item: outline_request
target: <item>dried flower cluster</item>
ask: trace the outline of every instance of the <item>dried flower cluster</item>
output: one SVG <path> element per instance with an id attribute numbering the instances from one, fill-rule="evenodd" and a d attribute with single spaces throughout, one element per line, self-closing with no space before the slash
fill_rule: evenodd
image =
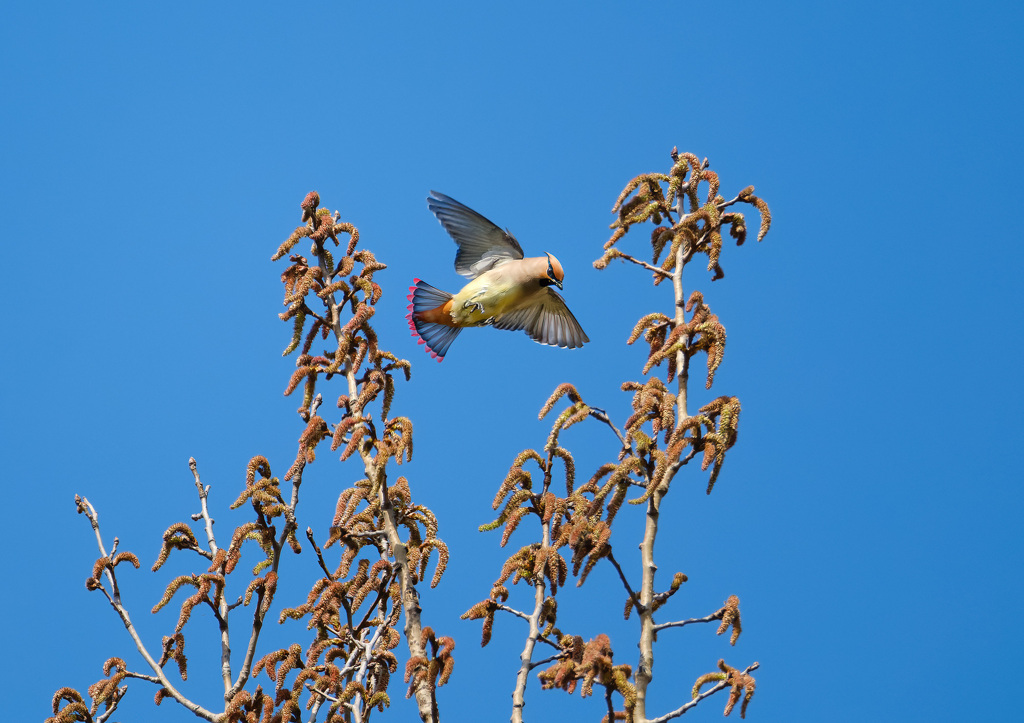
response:
<path id="1" fill-rule="evenodd" d="M 655 616 L 688 578 L 677 571 L 668 590 L 656 590 L 654 548 L 662 502 L 681 468 L 700 454 L 702 470 L 711 470 L 706 492 L 712 492 L 728 451 L 736 443 L 740 406 L 736 396 L 719 396 L 691 415 L 688 411 L 689 363 L 699 352 L 707 356 L 706 388 L 710 389 L 725 352 L 726 330 L 698 290 L 684 297 L 681 273 L 695 254 L 706 254 L 713 281 L 722 277 L 722 237 L 726 229 L 739 245 L 747 238 L 744 214 L 726 209 L 737 203 L 749 203 L 761 212 L 759 242 L 770 227 L 769 207 L 747 187 L 729 202 L 719 195 L 719 177 L 693 155 L 673 152 L 670 172 L 640 175 L 629 182 L 614 204 L 614 233 L 594 266 L 602 270 L 616 257 L 652 271 L 655 285 L 672 280 L 674 313 L 650 313 L 640 318 L 626 342 L 631 345 L 643 336 L 649 347 L 642 381 L 625 381 L 621 390 L 632 394 L 632 413 L 619 428 L 603 410 L 585 403 L 573 384 L 561 384 L 539 412 L 542 419 L 565 398 L 569 403 L 557 416 L 542 451 L 528 449 L 517 455 L 492 504 L 499 516 L 480 530 L 503 528 L 502 547 L 529 520 L 534 539 L 519 547 L 505 562 L 488 598 L 474 605 L 462 617 L 483 620 L 482 645 L 490 640 L 496 615 L 503 612 L 527 621 L 529 628 L 513 695 L 512 721 L 522 720 L 529 671 L 547 662 L 553 663 L 539 673 L 542 688 L 575 692 L 578 683 L 583 696 L 591 695 L 595 683 L 605 688 L 606 720 L 645 721 L 656 719 L 647 711 L 647 689 L 653 678 L 656 631 L 701 622 L 721 621 L 719 635 L 732 627 L 731 645 L 736 643 L 741 631 L 738 597 L 731 595 L 722 609 L 704 618 L 656 624 Z M 558 627 L 556 596 L 571 571 L 579 587 L 602 559 L 612 565 L 626 590 L 625 617 L 638 613 L 640 658 L 636 666 L 614 663 L 610 638 L 602 633 L 587 643 Z M 575 459 L 559 440 L 566 429 L 591 417 L 609 427 L 618 439 L 617 453 L 582 484 L 577 484 Z M 611 528 L 624 503 L 646 508 L 644 535 L 640 543 L 640 585 L 634 585 L 615 554 Z M 651 236 L 652 261 L 646 262 L 617 248 L 632 226 L 650 221 L 657 225 Z M 729 668 L 728 680 L 733 689 L 727 714 L 743 690 L 752 697 L 754 665 L 742 672 Z M 533 587 L 533 609 L 519 610 L 509 605 L 508 581 Z M 656 718 L 663 722 L 682 714 L 706 697 L 698 691 L 678 710 Z M 537 642 L 556 649 L 555 655 L 542 662 L 532 661 Z M 564 470 L 565 492 L 554 482 L 557 459 Z M 664 364 L 665 377 L 647 376 Z M 621 698 L 620 710 L 613 704 L 614 696 Z"/>
<path id="2" fill-rule="evenodd" d="M 739 717 L 745 718 L 747 706 L 754 694 L 756 686 L 756 681 L 748 672 L 738 670 L 728 665 L 721 658 L 717 664 L 721 672 L 714 672 L 703 675 L 696 680 L 691 693 L 693 699 L 697 699 L 700 695 L 700 689 L 708 683 L 717 682 L 721 683 L 723 688 L 729 686 L 730 692 L 723 715 L 728 716 L 745 691 Z"/>
<path id="3" fill-rule="evenodd" d="M 285 355 L 297 351 L 296 368 L 284 391 L 288 396 L 302 385 L 303 397 L 298 413 L 303 424 L 294 461 L 280 479 L 264 456 L 254 456 L 247 466 L 245 484 L 231 508 L 250 507 L 251 518 L 236 528 L 227 547 L 218 546 L 207 504 L 209 489 L 201 484 L 195 460 L 189 460 L 202 509 L 193 519 L 199 525 L 177 522 L 165 530 L 154 573 L 178 550 L 195 554 L 204 562 L 195 573 L 173 577 L 153 613 L 180 599 L 177 625 L 163 640 L 159 660 L 150 655 L 121 602 L 116 569 L 123 561 L 139 568 L 139 560 L 129 552 L 105 551 L 95 510 L 85 498 L 77 498 L 78 508 L 92 523 L 101 552 L 86 586 L 103 593 L 120 616 L 150 670 L 134 673 L 121 658 L 110 658 L 104 667 L 104 679 L 90 687 L 91 707 L 73 688 L 60 688 L 54 697 L 52 722 L 107 720 L 125 693 L 127 677 L 156 684 L 156 705 L 169 697 L 202 719 L 219 722 L 282 723 L 302 719 L 315 720 L 321 710 L 327 723 L 362 722 L 391 705 L 389 683 L 399 664 L 397 649 L 404 633 L 409 651 L 404 677 L 423 721 L 438 720 L 436 690 L 452 675 L 454 641 L 421 625 L 417 586 L 433 567 L 431 586 L 436 586 L 448 562 L 448 549 L 439 537 L 436 516 L 424 505 L 415 503 L 405 476 L 388 485 L 387 463 L 401 464 L 412 459 L 412 421 L 391 414 L 397 370 L 409 380 L 410 363 L 381 348 L 370 322 L 382 292 L 373 275 L 386 268 L 368 249 L 358 249 L 359 230 L 320 207 L 320 197 L 313 191 L 302 202 L 303 221 L 272 257 L 282 259 L 303 239 L 311 240 L 314 263 L 295 253 L 282 276 L 285 310 L 280 316 L 294 328 Z M 346 460 L 354 457 L 362 462 L 362 478 L 341 492 L 322 547 L 308 526 L 305 533 L 322 573 L 301 604 L 281 610 L 277 621 L 305 620 L 310 642 L 255 655 L 261 629 L 280 591 L 277 578 L 285 549 L 301 553 L 296 510 L 306 467 L 317 460 L 317 449 L 325 444 Z M 209 711 L 188 698 L 163 670 L 173 660 L 182 681 L 187 680 L 186 631 L 197 607 L 212 609 L 222 647 L 224 711 Z M 337 376 L 345 382 L 336 404 L 341 416 L 332 424 L 321 411 L 323 383 Z M 252 550 L 257 559 L 240 595 L 230 596 L 243 548 Z M 249 608 L 249 622 L 242 627 L 241 662 L 231 657 L 235 610 Z M 267 688 L 244 689 L 251 679 L 266 675 Z M 344 252 L 336 258 L 343 234 L 349 236 Z M 330 343 L 330 349 L 314 350 L 317 341 Z M 337 549 L 334 563 L 327 564 L 331 548 Z"/>
<path id="4" fill-rule="evenodd" d="M 767 204 L 755 195 L 753 186 L 746 187 L 729 202 L 719 195 L 719 177 L 694 155 L 672 151 L 673 166 L 668 174 L 656 173 L 642 174 L 630 181 L 620 194 L 612 210 L 619 218 L 611 227 L 616 230 L 604 247 L 605 253 L 594 265 L 603 270 L 613 258 L 630 258 L 616 248 L 616 243 L 624 237 L 631 226 L 649 221 L 657 225 L 651 234 L 654 267 L 642 264 L 654 272 L 655 285 L 672 276 L 675 269 L 691 260 L 694 254 L 705 254 L 708 258 L 707 269 L 713 272 L 712 280 L 723 278 L 724 274 L 719 262 L 723 244 L 722 232 L 727 228 L 731 237 L 741 246 L 746 239 L 746 219 L 742 213 L 724 210 L 738 202 L 750 204 L 760 212 L 761 220 L 757 240 L 761 241 L 770 229 L 771 215 Z M 699 188 L 702 183 L 707 183 L 707 192 L 701 195 Z M 659 267 L 659 260 L 667 246 L 668 252 Z M 684 200 L 689 203 L 689 211 L 685 212 Z"/>

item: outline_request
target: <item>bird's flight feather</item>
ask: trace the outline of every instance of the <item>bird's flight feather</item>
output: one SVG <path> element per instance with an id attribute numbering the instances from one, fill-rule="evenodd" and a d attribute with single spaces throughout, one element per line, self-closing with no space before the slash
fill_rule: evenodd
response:
<path id="1" fill-rule="evenodd" d="M 469 278 L 475 278 L 496 265 L 507 260 L 523 259 L 524 255 L 522 248 L 513 236 L 470 208 L 439 192 L 431 191 L 427 200 L 428 206 L 448 233 L 459 246 L 455 264 L 457 273 Z"/>
<path id="2" fill-rule="evenodd" d="M 523 330 L 535 341 L 542 344 L 570 348 L 580 348 L 589 339 L 559 294 L 552 289 L 546 288 L 540 299 L 528 305 L 496 317 L 493 323 L 494 328 L 506 330 Z"/>

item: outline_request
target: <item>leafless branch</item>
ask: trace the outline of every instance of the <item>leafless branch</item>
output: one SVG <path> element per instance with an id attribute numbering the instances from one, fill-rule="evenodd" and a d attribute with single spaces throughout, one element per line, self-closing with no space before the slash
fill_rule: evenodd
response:
<path id="1" fill-rule="evenodd" d="M 634 263 L 658 275 L 668 278 L 672 278 L 672 273 L 668 272 L 661 268 L 647 263 L 621 251 L 617 251 L 615 257 Z"/>
<path id="2" fill-rule="evenodd" d="M 127 631 L 135 643 L 137 649 L 154 673 L 161 686 L 167 689 L 169 695 L 176 701 L 195 715 L 211 722 L 215 720 L 217 715 L 185 697 L 166 676 L 162 669 L 149 653 L 130 618 L 128 611 L 120 602 L 119 593 L 112 596 L 108 596 L 108 600 L 121 620 Z M 97 543 L 101 557 L 107 557 L 98 522 L 98 514 L 87 498 L 76 496 L 77 509 L 87 516 L 96 535 Z M 105 571 L 112 588 L 116 588 L 115 577 L 109 565 Z"/>
<path id="3" fill-rule="evenodd" d="M 334 577 L 333 575 L 327 567 L 323 557 L 321 548 L 317 544 L 314 537 L 313 532 L 311 527 L 307 527 L 306 532 L 307 539 L 313 548 L 320 566 L 324 573 L 326 578 L 333 581 Z"/>
<path id="4" fill-rule="evenodd" d="M 607 556 L 609 560 L 615 568 L 630 598 L 633 602 L 638 612 L 642 610 L 642 605 L 633 588 L 629 583 L 622 568 L 615 559 L 611 551 L 609 551 Z"/>
<path id="5" fill-rule="evenodd" d="M 222 588 L 215 593 L 216 601 L 215 611 L 220 634 L 221 650 L 221 668 L 222 680 L 226 698 L 232 689 L 232 675 L 230 657 L 231 650 L 230 646 L 229 619 L 230 608 Z M 193 475 L 201 506 L 201 516 L 204 522 L 211 556 L 215 558 L 219 548 L 216 542 L 213 529 L 214 521 L 210 515 L 207 502 L 209 488 L 202 485 L 195 458 L 191 457 L 189 461 L 189 467 Z"/>
<path id="6" fill-rule="evenodd" d="M 530 616 L 523 612 L 515 609 L 503 604 L 499 603 L 495 605 L 495 609 L 500 610 L 507 612 L 527 621 L 530 621 Z"/>
<path id="7" fill-rule="evenodd" d="M 654 627 L 655 632 L 670 628 L 681 627 L 691 624 L 712 622 L 721 619 L 725 608 L 702 618 L 694 618 L 686 620 L 657 624 Z"/>
<path id="8" fill-rule="evenodd" d="M 118 690 L 118 697 L 111 703 L 110 707 L 101 714 L 97 715 L 94 719 L 94 723 L 105 723 L 115 712 L 120 702 L 126 694 L 128 690 L 128 686 L 121 686 Z"/>
<path id="9" fill-rule="evenodd" d="M 701 693 L 696 697 L 679 708 L 671 712 L 653 719 L 648 719 L 646 723 L 666 723 L 670 720 L 679 717 L 691 709 L 697 706 L 700 702 L 714 694 L 730 687 L 730 684 L 726 680 L 718 683 L 714 686 Z M 746 668 L 743 672 L 745 674 L 757 669 L 760 664 L 755 662 L 750 666 Z"/>
<path id="10" fill-rule="evenodd" d="M 529 679 L 529 674 L 532 669 L 532 656 L 537 640 L 541 638 L 540 621 L 544 603 L 546 587 L 543 575 L 539 573 L 533 582 L 534 592 L 534 609 L 528 618 L 529 624 L 529 632 L 520 657 L 520 665 L 513 694 L 512 723 L 522 723 L 526 689 Z M 541 493 L 542 497 L 547 493 L 551 483 L 553 463 L 553 450 L 548 450 L 544 467 L 544 479 Z M 547 524 L 541 521 L 541 549 L 549 548 L 551 544 L 550 529 L 550 520 Z"/>
<path id="11" fill-rule="evenodd" d="M 537 661 L 531 663 L 531 670 L 536 668 L 547 664 L 555 661 L 559 659 L 561 654 L 556 654 L 547 658 Z"/>
<path id="12" fill-rule="evenodd" d="M 622 433 L 611 421 L 605 410 L 597 408 L 591 408 L 590 413 L 591 416 L 607 425 L 618 438 L 623 450 L 629 450 L 630 446 L 626 441 Z"/>

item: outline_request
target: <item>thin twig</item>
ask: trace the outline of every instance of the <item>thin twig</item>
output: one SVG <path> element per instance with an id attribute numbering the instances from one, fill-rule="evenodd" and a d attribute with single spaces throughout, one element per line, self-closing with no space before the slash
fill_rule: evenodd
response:
<path id="1" fill-rule="evenodd" d="M 499 603 L 495 605 L 495 609 L 507 612 L 528 622 L 531 620 L 531 616 L 521 611 L 515 609 L 503 604 Z M 561 650 L 560 646 L 542 634 L 537 637 L 537 639 L 557 649 Z"/>
<path id="2" fill-rule="evenodd" d="M 619 251 L 615 256 L 615 258 L 619 258 L 641 266 L 646 269 L 654 273 L 662 276 L 666 278 L 672 278 L 672 274 L 659 267 L 650 264 L 623 252 Z"/>
<path id="3" fill-rule="evenodd" d="M 697 706 L 701 701 L 722 690 L 731 687 L 731 684 L 726 681 L 721 681 L 711 688 L 701 693 L 696 697 L 679 708 L 671 712 L 653 719 L 647 719 L 647 723 L 665 723 L 674 718 L 681 716 L 689 710 Z M 743 671 L 744 674 L 751 672 L 759 667 L 759 663 L 755 662 Z"/>
<path id="4" fill-rule="evenodd" d="M 376 613 L 376 611 L 381 602 L 388 593 L 393 576 L 387 576 L 378 584 L 377 591 L 377 596 L 373 604 L 367 610 L 363 618 L 355 629 L 362 629 Z M 386 552 L 381 552 L 382 559 L 386 559 Z M 386 606 L 383 606 L 380 613 L 382 617 Z"/>
<path id="5" fill-rule="evenodd" d="M 631 448 L 618 428 L 611 421 L 606 411 L 600 408 L 592 407 L 590 410 L 590 415 L 596 419 L 606 424 L 615 434 L 621 443 L 623 450 L 630 450 Z"/>
<path id="6" fill-rule="evenodd" d="M 311 527 L 307 527 L 306 534 L 308 540 L 313 548 L 318 560 L 318 562 L 325 575 L 328 580 L 335 581 L 334 575 L 329 570 L 326 565 L 320 548 L 317 544 L 314 538 L 313 532 Z"/>
<path id="7" fill-rule="evenodd" d="M 701 618 L 694 618 L 686 620 L 657 624 L 654 627 L 655 632 L 670 628 L 681 627 L 691 624 L 700 623 L 706 623 L 720 620 L 723 616 L 725 607 L 717 612 Z"/>
<path id="8" fill-rule="evenodd" d="M 112 701 L 109 708 L 102 713 L 98 715 L 93 719 L 94 723 L 104 723 L 113 715 L 122 699 L 127 694 L 128 686 L 122 686 L 118 688 L 118 694 Z"/>
<path id="9" fill-rule="evenodd" d="M 737 195 L 736 197 L 728 201 L 716 205 L 719 210 L 720 210 L 737 203 L 741 201 L 740 195 Z"/>
<path id="10" fill-rule="evenodd" d="M 507 612 L 527 621 L 530 621 L 530 616 L 523 612 L 515 609 L 503 604 L 499 603 L 495 605 L 495 609 L 500 610 Z"/>
<path id="11" fill-rule="evenodd" d="M 221 668 L 222 680 L 226 697 L 232 688 L 232 675 L 230 658 L 229 607 L 222 587 L 215 593 L 216 605 L 211 602 L 218 624 L 220 634 L 221 652 Z M 210 515 L 207 502 L 209 488 L 202 485 L 195 458 L 190 456 L 189 467 L 193 475 L 201 506 L 201 514 L 207 536 L 211 556 L 215 558 L 219 549 L 216 542 L 213 529 L 214 521 Z"/>
<path id="12" fill-rule="evenodd" d="M 538 661 L 532 662 L 530 666 L 531 670 L 555 661 L 560 659 L 563 653 L 560 653 Z"/>
<path id="13" fill-rule="evenodd" d="M 614 557 L 610 549 L 607 555 L 609 560 L 613 565 L 617 571 L 622 582 L 635 606 L 638 612 L 642 611 L 644 609 L 636 593 L 626 578 L 624 571 Z"/>

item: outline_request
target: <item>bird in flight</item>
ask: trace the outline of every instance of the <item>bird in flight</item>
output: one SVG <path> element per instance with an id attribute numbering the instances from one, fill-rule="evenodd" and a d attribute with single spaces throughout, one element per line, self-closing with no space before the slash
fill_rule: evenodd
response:
<path id="1" fill-rule="evenodd" d="M 566 348 L 578 348 L 590 340 L 561 297 L 552 287 L 562 288 L 564 273 L 559 261 L 549 253 L 539 257 L 524 258 L 523 250 L 513 236 L 470 208 L 441 193 L 432 190 L 427 199 L 428 206 L 458 246 L 455 262 L 456 272 L 471 280 L 455 295 L 442 291 L 417 278 L 410 289 L 407 319 L 413 334 L 434 358 L 442 361 L 450 346 L 464 327 L 489 326 L 506 330 L 522 330 L 538 343 Z"/>

